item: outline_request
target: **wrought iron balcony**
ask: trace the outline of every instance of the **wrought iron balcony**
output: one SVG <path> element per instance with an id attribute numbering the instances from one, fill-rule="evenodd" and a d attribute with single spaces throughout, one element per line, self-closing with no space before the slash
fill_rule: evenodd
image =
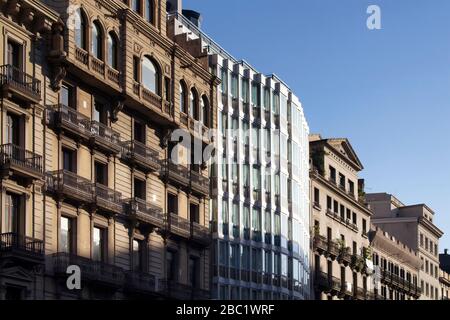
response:
<path id="1" fill-rule="evenodd" d="M 138 221 L 142 223 L 151 225 L 160 228 L 164 226 L 165 219 L 161 209 L 153 204 L 145 202 L 144 200 L 137 198 L 129 199 L 124 201 L 126 204 L 126 212 L 128 216 L 132 219 L 136 219 Z"/>
<path id="2" fill-rule="evenodd" d="M 342 248 L 342 246 L 339 250 L 339 252 L 338 261 L 346 266 L 350 265 L 350 264 L 352 261 L 352 256 L 350 253 L 350 248 Z"/>
<path id="3" fill-rule="evenodd" d="M 159 171 L 161 168 L 161 162 L 159 158 L 159 153 L 151 148 L 140 142 L 133 140 L 133 141 L 122 142 L 122 157 L 123 159 L 147 172 L 154 171 Z"/>
<path id="4" fill-rule="evenodd" d="M 199 173 L 194 171 L 191 171 L 191 176 L 190 174 L 191 180 L 191 187 L 192 191 L 204 196 L 208 196 L 210 191 L 210 182 L 209 178 L 203 176 Z"/>
<path id="5" fill-rule="evenodd" d="M 188 187 L 189 187 L 190 183 L 190 176 L 189 169 L 186 167 L 182 165 L 178 165 L 174 163 L 169 160 L 170 161 L 166 161 L 166 162 L 161 170 L 161 176 L 171 182 L 181 186 Z"/>
<path id="6" fill-rule="evenodd" d="M 124 270 L 117 266 L 83 257 L 78 256 L 65 253 L 57 253 L 53 255 L 53 261 L 54 273 L 58 276 L 67 277 L 67 267 L 73 265 L 80 266 L 81 272 L 82 282 L 93 283 L 113 288 L 118 288 L 123 286 L 124 282 Z"/>
<path id="7" fill-rule="evenodd" d="M 27 179 L 35 180 L 43 178 L 43 164 L 42 157 L 34 153 L 16 145 L 12 144 L 7 144 L 0 146 L 0 168 L 3 176 L 8 176 L 11 174 Z"/>
<path id="8" fill-rule="evenodd" d="M 92 190 L 93 189 L 93 185 L 90 180 L 84 178 L 79 176 L 74 173 L 64 170 L 47 172 L 46 178 L 47 190 L 55 193 L 61 198 L 69 199 L 85 204 L 90 204 L 94 202 L 94 198 Z"/>
<path id="9" fill-rule="evenodd" d="M 91 142 L 95 147 L 108 153 L 114 154 L 118 154 L 121 150 L 120 141 L 120 135 L 111 128 L 97 121 L 91 121 L 90 125 L 91 137 Z"/>
<path id="10" fill-rule="evenodd" d="M 34 77 L 11 65 L 4 65 L 0 67 L 0 84 L 2 96 L 7 96 L 11 94 L 21 99 L 21 100 L 30 101 L 34 103 L 38 103 L 41 99 L 41 82 Z"/>
<path id="11" fill-rule="evenodd" d="M 171 234 L 187 239 L 189 239 L 191 234 L 191 225 L 189 221 L 189 220 L 183 218 L 175 214 L 171 213 L 168 216 L 168 230 L 169 230 Z"/>
<path id="12" fill-rule="evenodd" d="M 421 289 L 415 284 L 410 281 L 406 280 L 395 274 L 386 270 L 382 270 L 381 275 L 381 282 L 397 290 L 414 297 L 420 297 L 421 293 Z"/>
<path id="13" fill-rule="evenodd" d="M 364 269 L 365 263 L 365 261 L 363 257 L 357 254 L 353 254 L 351 259 L 351 265 L 352 269 L 356 270 L 356 271 L 360 272 Z"/>
<path id="14" fill-rule="evenodd" d="M 211 243 L 212 239 L 211 238 L 211 234 L 209 228 L 205 226 L 203 226 L 195 222 L 191 222 L 191 237 L 193 241 L 201 245 L 203 245 L 207 246 Z"/>
<path id="15" fill-rule="evenodd" d="M 338 295 L 340 291 L 341 293 L 342 287 L 342 285 L 341 280 L 326 273 L 322 272 L 318 272 L 316 275 L 315 285 L 318 290 L 329 293 L 333 295 Z"/>
<path id="16" fill-rule="evenodd" d="M 194 287 L 190 285 L 183 284 L 176 281 L 170 280 L 161 280 L 161 286 L 164 296 L 170 299 L 181 300 L 206 300 L 210 299 L 209 291 L 199 288 Z"/>
<path id="17" fill-rule="evenodd" d="M 43 241 L 20 235 L 16 233 L 5 233 L 0 235 L 0 259 L 11 259 L 17 263 L 31 265 L 36 264 L 40 264 L 44 263 L 44 243 Z"/>
<path id="18" fill-rule="evenodd" d="M 96 206 L 103 210 L 112 212 L 117 214 L 121 213 L 123 208 L 121 196 L 121 193 L 107 187 L 99 183 L 95 183 L 93 186 L 94 197 Z"/>
<path id="19" fill-rule="evenodd" d="M 157 280 L 155 276 L 151 274 L 142 272 L 131 271 L 127 271 L 125 274 L 125 283 L 124 288 L 125 292 L 129 293 L 144 294 L 157 294 L 159 290 Z"/>
<path id="20" fill-rule="evenodd" d="M 340 252 L 339 246 L 335 241 L 329 240 L 328 241 L 328 250 L 327 248 L 328 256 L 329 256 L 333 259 L 335 259 L 339 256 Z"/>
<path id="21" fill-rule="evenodd" d="M 80 139 L 88 141 L 92 134 L 90 130 L 90 118 L 76 111 L 75 109 L 62 104 L 52 106 L 48 107 L 49 122 L 55 129 L 73 137 L 77 139 Z"/>
<path id="22" fill-rule="evenodd" d="M 357 287 L 354 292 L 354 298 L 358 300 L 368 300 L 369 297 L 367 289 L 362 288 L 358 287 Z"/>

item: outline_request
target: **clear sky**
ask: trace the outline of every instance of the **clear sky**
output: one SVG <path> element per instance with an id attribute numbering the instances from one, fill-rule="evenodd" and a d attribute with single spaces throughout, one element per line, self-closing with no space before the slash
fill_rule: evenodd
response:
<path id="1" fill-rule="evenodd" d="M 262 73 L 274 73 L 290 85 L 302 102 L 312 132 L 327 137 L 348 137 L 366 169 L 360 175 L 366 179 L 366 192 L 387 192 L 395 195 L 406 204 L 425 203 L 436 211 L 435 222 L 446 234 L 440 242 L 440 251 L 450 246 L 450 0 L 339 0 L 184 0 L 184 8 L 200 11 L 203 16 L 202 29 L 234 56 L 247 61 Z M 366 28 L 367 7 L 373 4 L 381 8 L 382 29 L 370 31 Z"/>

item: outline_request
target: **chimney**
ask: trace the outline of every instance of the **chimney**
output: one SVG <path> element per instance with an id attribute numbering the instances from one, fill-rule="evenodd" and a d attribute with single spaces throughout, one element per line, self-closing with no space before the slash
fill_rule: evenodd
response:
<path id="1" fill-rule="evenodd" d="M 182 14 L 182 0 L 167 0 L 167 2 L 166 7 L 167 5 L 166 11 L 169 13 L 175 13 Z"/>

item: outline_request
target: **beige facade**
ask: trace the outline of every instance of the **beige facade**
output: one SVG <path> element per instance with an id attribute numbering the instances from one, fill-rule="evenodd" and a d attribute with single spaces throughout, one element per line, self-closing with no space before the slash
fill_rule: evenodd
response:
<path id="1" fill-rule="evenodd" d="M 1 231 L 0 298 L 52 299 L 85 298 L 128 298 L 138 294 L 158 298 L 204 298 L 209 296 L 209 190 L 208 167 L 204 160 L 192 163 L 194 144 L 203 150 L 210 142 L 209 128 L 216 128 L 215 104 L 218 79 L 208 71 L 208 61 L 198 44 L 174 36 L 166 19 L 166 0 L 141 2 L 131 9 L 126 1 L 101 0 L 95 1 L 38 1 L 11 1 L 2 1 L 2 30 L 0 46 L 6 54 L 0 58 L 2 67 L 2 164 Z M 81 266 L 82 290 L 68 290 L 65 282 L 68 265 Z M 180 128 L 188 132 L 183 141 L 171 141 L 172 132 Z"/>
<path id="2" fill-rule="evenodd" d="M 434 225 L 434 212 L 427 206 L 423 204 L 418 205 L 406 206 L 395 197 L 389 194 L 383 193 L 376 194 L 367 194 L 366 199 L 374 213 L 372 220 L 373 224 L 392 235 L 413 250 L 417 251 L 421 262 L 421 268 L 419 271 L 419 283 L 422 293 L 420 299 L 427 300 L 436 300 L 440 299 L 439 269 L 439 240 L 444 233 Z"/>
<path id="3" fill-rule="evenodd" d="M 441 287 L 441 299 L 444 300 L 450 300 L 450 274 L 445 271 L 441 269 L 440 270 L 440 277 L 439 279 Z"/>
<path id="4" fill-rule="evenodd" d="M 373 260 L 375 272 L 374 281 L 374 294 L 377 300 L 413 300 L 418 299 L 421 295 L 421 290 L 418 283 L 419 271 L 421 267 L 421 262 L 418 252 L 410 248 L 383 230 L 377 227 L 372 227 L 369 236 L 373 253 Z"/>
<path id="5" fill-rule="evenodd" d="M 364 300 L 372 298 L 371 277 L 372 272 L 370 260 L 372 255 L 370 251 L 368 234 L 370 226 L 371 212 L 360 199 L 359 195 L 363 192 L 361 183 L 359 183 L 358 174 L 363 167 L 347 139 L 323 139 L 319 136 L 311 135 L 310 140 L 310 156 L 312 165 L 311 180 L 312 227 L 313 248 L 312 261 L 314 273 L 313 279 L 315 298 L 320 300 L 355 299 Z"/>

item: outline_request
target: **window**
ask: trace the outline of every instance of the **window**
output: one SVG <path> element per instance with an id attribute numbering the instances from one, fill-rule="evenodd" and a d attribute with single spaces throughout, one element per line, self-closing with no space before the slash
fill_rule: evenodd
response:
<path id="1" fill-rule="evenodd" d="M 314 203 L 315 205 L 319 205 L 320 203 L 320 192 L 318 188 L 314 188 Z"/>
<path id="2" fill-rule="evenodd" d="M 428 250 L 429 246 L 429 241 L 427 237 L 425 237 L 425 249 Z"/>
<path id="3" fill-rule="evenodd" d="M 74 29 L 75 35 L 75 43 L 77 47 L 82 49 L 87 50 L 86 35 L 87 31 L 87 21 L 84 14 L 81 10 L 82 9 L 78 9 L 75 13 L 74 20 L 75 18 L 75 25 Z"/>
<path id="4" fill-rule="evenodd" d="M 167 209 L 170 214 L 178 214 L 178 199 L 176 195 L 169 193 L 168 192 L 167 201 Z"/>
<path id="5" fill-rule="evenodd" d="M 22 217 L 21 216 L 21 198 L 19 195 L 8 193 L 6 195 L 5 211 L 3 215 L 2 224 L 2 233 L 14 233 L 19 234 L 21 233 L 20 226 Z"/>
<path id="6" fill-rule="evenodd" d="M 190 218 L 191 222 L 199 223 L 200 221 L 200 217 L 199 206 L 197 204 L 191 203 L 190 206 Z"/>
<path id="7" fill-rule="evenodd" d="M 140 14 L 141 14 L 141 0 L 130 0 L 130 5 L 132 10 Z"/>
<path id="8" fill-rule="evenodd" d="M 108 35 L 108 65 L 114 69 L 118 70 L 118 42 L 116 36 L 112 31 Z"/>
<path id="9" fill-rule="evenodd" d="M 362 219 L 362 234 L 365 235 L 366 235 L 367 231 L 367 223 L 366 219 Z"/>
<path id="10" fill-rule="evenodd" d="M 108 124 L 109 113 L 107 108 L 102 103 L 97 100 L 94 103 L 94 109 L 93 116 L 93 120 L 98 122 L 107 126 Z"/>
<path id="11" fill-rule="evenodd" d="M 327 208 L 330 212 L 332 209 L 332 198 L 329 196 L 327 196 Z"/>
<path id="12" fill-rule="evenodd" d="M 166 276 L 167 280 L 171 281 L 177 279 L 176 253 L 171 251 L 167 251 L 166 254 Z"/>
<path id="13" fill-rule="evenodd" d="M 159 95 L 159 74 L 158 69 L 153 61 L 148 57 L 144 57 L 143 59 L 142 68 L 142 82 L 144 87 L 149 90 L 153 93 L 157 95 Z"/>
<path id="14" fill-rule="evenodd" d="M 100 60 L 103 60 L 103 35 L 102 30 L 98 21 L 94 21 L 92 28 L 92 46 L 91 50 L 94 57 Z"/>
<path id="15" fill-rule="evenodd" d="M 146 141 L 146 125 L 140 122 L 135 120 L 134 123 L 134 140 L 139 142 L 145 145 Z"/>
<path id="16" fill-rule="evenodd" d="M 146 199 L 146 182 L 143 180 L 139 179 L 135 177 L 134 180 L 134 196 L 137 198 L 145 201 Z"/>
<path id="17" fill-rule="evenodd" d="M 207 127 L 209 126 L 209 103 L 207 97 L 204 95 L 203 94 L 201 101 L 201 114 L 203 125 Z"/>
<path id="18" fill-rule="evenodd" d="M 63 165 L 63 169 L 67 171 L 75 173 L 77 172 L 76 165 L 76 151 L 70 149 L 64 148 L 62 150 Z"/>
<path id="19" fill-rule="evenodd" d="M 346 178 L 343 174 L 339 174 L 339 184 L 340 188 L 345 190 L 346 182 Z"/>
<path id="20" fill-rule="evenodd" d="M 72 219 L 65 217 L 62 216 L 60 222 L 60 230 L 59 247 L 59 251 L 61 252 L 68 253 L 72 253 L 73 249 L 73 243 L 74 245 L 73 238 L 72 223 Z"/>
<path id="21" fill-rule="evenodd" d="M 22 128 L 22 121 L 20 117 L 16 115 L 11 113 L 7 113 L 6 133 L 5 142 L 8 144 L 12 144 L 18 146 L 22 146 L 23 136 L 21 128 Z"/>
<path id="22" fill-rule="evenodd" d="M 424 239 L 423 234 L 420 234 L 420 246 L 423 247 L 424 245 Z"/>
<path id="23" fill-rule="evenodd" d="M 133 265 L 133 270 L 138 272 L 143 271 L 143 241 L 133 239 Z"/>
<path id="24" fill-rule="evenodd" d="M 352 221 L 354 225 L 357 225 L 357 216 L 355 212 L 353 212 L 352 215 Z"/>
<path id="25" fill-rule="evenodd" d="M 105 231 L 103 229 L 96 227 L 94 227 L 93 232 L 93 246 L 92 254 L 93 260 L 98 261 L 105 261 L 105 244 L 104 242 L 105 238 L 105 234 L 104 236 Z"/>
<path id="26" fill-rule="evenodd" d="M 152 24 L 154 24 L 154 9 L 153 0 L 146 0 L 145 8 L 146 12 L 145 17 L 148 22 Z"/>
<path id="27" fill-rule="evenodd" d="M 231 85 L 231 95 L 233 98 L 237 98 L 238 96 L 238 86 L 239 80 L 237 75 L 236 74 L 232 74 Z"/>
<path id="28" fill-rule="evenodd" d="M 139 57 L 134 56 L 133 59 L 133 78 L 135 82 L 140 82 L 139 75 L 140 65 L 140 61 Z"/>
<path id="29" fill-rule="evenodd" d="M 180 111 L 186 114 L 187 114 L 186 105 L 186 94 L 187 92 L 185 84 L 182 82 L 180 82 L 179 88 L 180 94 L 180 98 L 179 96 L 180 102 Z"/>
<path id="30" fill-rule="evenodd" d="M 221 72 L 221 87 L 222 93 L 228 93 L 228 73 L 226 69 L 222 69 Z"/>
<path id="31" fill-rule="evenodd" d="M 103 163 L 96 161 L 95 162 L 94 168 L 95 182 L 98 183 L 99 183 L 105 186 L 109 185 L 108 184 L 108 172 L 107 165 Z"/>
<path id="32" fill-rule="evenodd" d="M 329 165 L 330 175 L 330 180 L 334 182 L 336 182 L 336 169 L 334 167 L 330 166 Z"/>
<path id="33" fill-rule="evenodd" d="M 199 284 L 198 282 L 199 274 L 198 276 L 199 268 L 199 259 L 195 257 L 190 257 L 189 260 L 188 281 L 192 288 L 198 288 Z"/>
<path id="34" fill-rule="evenodd" d="M 189 100 L 190 102 L 189 106 L 190 110 L 189 111 L 190 116 L 196 120 L 198 120 L 198 99 L 196 90 L 193 87 L 190 92 Z"/>
<path id="35" fill-rule="evenodd" d="M 355 191 L 355 186 L 353 181 L 349 180 L 348 179 L 349 191 L 353 196 Z"/>
<path id="36" fill-rule="evenodd" d="M 74 106 L 74 91 L 73 87 L 66 84 L 62 84 L 59 97 L 59 103 L 62 105 L 73 108 Z"/>

